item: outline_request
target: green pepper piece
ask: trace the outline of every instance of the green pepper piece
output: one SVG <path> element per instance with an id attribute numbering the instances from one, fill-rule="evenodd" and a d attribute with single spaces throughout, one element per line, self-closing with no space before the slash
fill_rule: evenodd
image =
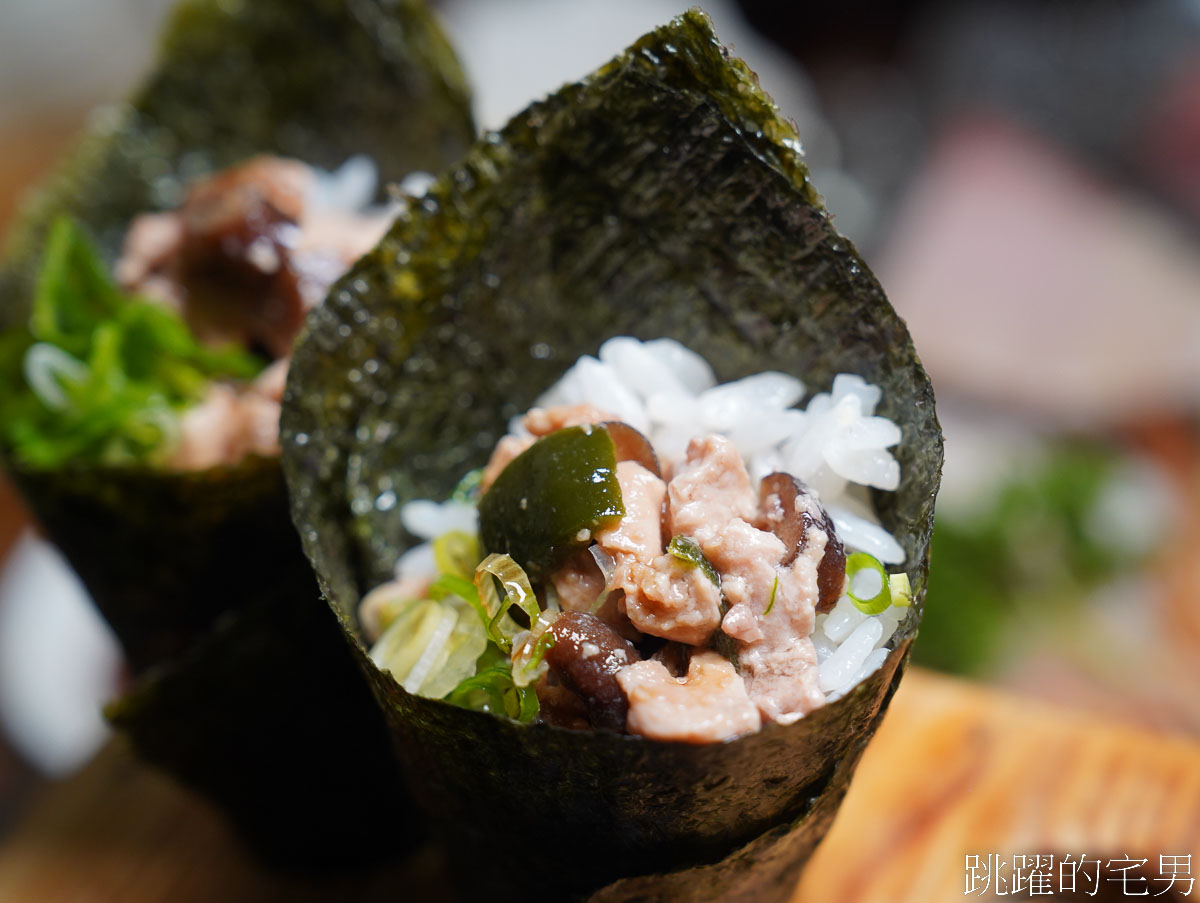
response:
<path id="1" fill-rule="evenodd" d="M 515 459 L 501 473 L 479 503 L 480 537 L 487 552 L 509 554 L 534 580 L 591 542 L 595 531 L 616 523 L 626 512 L 616 474 L 616 456 L 613 440 L 604 428 L 596 426 L 563 428 L 539 440 Z"/>

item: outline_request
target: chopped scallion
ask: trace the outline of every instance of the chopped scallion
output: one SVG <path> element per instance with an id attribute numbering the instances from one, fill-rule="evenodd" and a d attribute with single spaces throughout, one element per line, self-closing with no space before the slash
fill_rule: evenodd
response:
<path id="1" fill-rule="evenodd" d="M 691 538 L 683 535 L 679 535 L 672 538 L 667 548 L 668 553 L 678 559 L 701 569 L 705 576 L 716 586 L 720 588 L 720 575 L 704 555 L 698 544 Z"/>
<path id="2" fill-rule="evenodd" d="M 466 473 L 460 480 L 451 494 L 450 501 L 474 504 L 478 498 L 483 476 L 483 468 L 478 468 Z"/>
<path id="3" fill-rule="evenodd" d="M 440 600 L 412 600 L 399 607 L 395 617 L 370 651 L 370 655 L 379 667 L 390 672 L 399 684 L 411 693 L 440 699 L 475 672 L 476 662 L 487 646 L 487 639 L 479 623 L 463 600 L 452 595 Z"/>
<path id="4" fill-rule="evenodd" d="M 541 610 L 526 573 L 510 555 L 494 553 L 483 560 L 475 570 L 474 582 L 486 619 L 485 627 L 490 640 L 505 652 L 511 652 L 514 637 L 522 628 L 511 618 L 510 609 L 515 606 L 526 614 L 531 628 L 536 625 L 541 615 Z M 498 591 L 496 585 L 498 580 L 503 591 Z"/>
<path id="5" fill-rule="evenodd" d="M 433 543 L 434 560 L 438 573 L 472 579 L 481 557 L 478 540 L 475 535 L 459 530 L 451 530 L 435 539 Z"/>
<path id="6" fill-rule="evenodd" d="M 135 462 L 162 463 L 177 439 L 180 414 L 203 398 L 211 381 L 219 379 L 251 380 L 264 365 L 243 348 L 214 349 L 199 343 L 179 314 L 160 303 L 122 293 L 82 228 L 69 217 L 60 217 L 50 230 L 26 328 L 9 330 L 0 340 L 0 439 L 14 460 L 30 468 L 56 468 L 68 462 L 117 466 Z"/>
<path id="7" fill-rule="evenodd" d="M 515 685 L 507 657 L 494 646 L 489 646 L 480 658 L 477 673 L 465 679 L 445 697 L 446 701 L 457 706 L 507 717 L 526 723 L 532 723 L 539 711 L 539 702 L 535 691 L 530 687 L 522 688 Z"/>
<path id="8" fill-rule="evenodd" d="M 551 613 L 542 613 L 532 629 L 515 640 L 511 658 L 513 680 L 517 687 L 527 687 L 548 670 L 548 665 L 545 661 L 545 655 L 555 644 L 555 635 L 551 629 L 558 615 Z"/>
<path id="9" fill-rule="evenodd" d="M 775 603 L 779 582 L 778 574 L 775 578 L 772 589 L 768 605 L 763 613 L 764 617 L 769 615 Z"/>
<path id="10" fill-rule="evenodd" d="M 853 553 L 846 558 L 846 574 L 849 586 L 847 594 L 856 608 L 868 615 L 879 614 L 888 608 L 892 603 L 889 585 L 889 576 L 881 562 L 866 553 Z"/>

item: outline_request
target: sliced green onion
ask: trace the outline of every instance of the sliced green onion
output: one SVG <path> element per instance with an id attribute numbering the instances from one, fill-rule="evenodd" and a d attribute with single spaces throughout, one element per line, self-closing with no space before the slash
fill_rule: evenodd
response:
<path id="1" fill-rule="evenodd" d="M 685 535 L 677 535 L 671 539 L 667 547 L 667 552 L 677 559 L 691 566 L 699 568 L 706 577 L 720 590 L 721 584 L 719 573 L 703 554 L 698 544 L 691 538 Z M 733 664 L 735 668 L 740 667 L 738 649 L 736 641 L 725 633 L 719 626 L 713 636 L 712 643 L 714 649 Z M 722 619 L 728 610 L 728 604 L 722 591 L 719 598 L 719 609 Z"/>
<path id="2" fill-rule="evenodd" d="M 475 535 L 459 530 L 452 530 L 436 538 L 433 543 L 433 550 L 435 565 L 439 574 L 456 576 L 471 579 L 481 557 L 478 540 Z"/>
<path id="3" fill-rule="evenodd" d="M 514 605 L 525 613 L 532 628 L 536 625 L 542 613 L 525 571 L 507 554 L 493 553 L 483 560 L 475 570 L 474 584 L 486 618 L 485 626 L 489 639 L 505 652 L 511 652 L 514 638 L 522 628 L 509 616 L 509 611 Z M 498 591 L 496 585 L 498 579 L 503 591 Z"/>
<path id="4" fill-rule="evenodd" d="M 678 559 L 701 569 L 704 574 L 715 586 L 720 587 L 720 575 L 704 555 L 698 544 L 692 539 L 684 535 L 679 535 L 672 538 L 667 547 L 668 553 Z"/>
<path id="5" fill-rule="evenodd" d="M 0 437 L 15 459 L 30 467 L 59 467 L 67 461 L 115 466 L 133 461 L 163 463 L 177 440 L 181 413 L 202 400 L 213 378 L 251 379 L 262 369 L 262 363 L 244 349 L 211 349 L 199 343 L 179 314 L 158 303 L 125 294 L 116 285 L 84 230 L 67 216 L 52 224 L 36 284 L 27 328 L 8 331 L 0 340 L 0 382 L 6 384 L 0 395 Z"/>
<path id="6" fill-rule="evenodd" d="M 507 657 L 494 646 L 489 645 L 479 660 L 477 673 L 465 679 L 445 697 L 447 702 L 460 707 L 507 717 L 526 723 L 532 722 L 538 714 L 539 704 L 536 692 L 531 688 L 520 688 L 515 685 Z"/>
<path id="7" fill-rule="evenodd" d="M 768 606 L 766 608 L 763 613 L 764 617 L 769 615 L 775 603 L 779 582 L 778 574 L 776 575 L 770 597 Z"/>
<path id="8" fill-rule="evenodd" d="M 122 296 L 89 238 L 72 217 L 60 216 L 51 224 L 36 284 L 29 326 L 35 337 L 61 347 L 78 357 L 85 357 L 90 346 L 89 336 L 96 324 L 112 318 L 123 302 Z"/>
<path id="9" fill-rule="evenodd" d="M 481 617 L 485 622 L 490 619 L 483 607 L 478 591 L 472 580 L 452 574 L 443 574 L 430 585 L 428 592 L 431 599 L 439 600 L 448 595 L 456 595 L 469 603 L 481 613 Z"/>
<path id="10" fill-rule="evenodd" d="M 899 573 L 890 576 L 891 604 L 898 607 L 907 607 L 911 605 L 913 597 L 909 579 L 907 573 Z"/>
<path id="11" fill-rule="evenodd" d="M 540 710 L 540 703 L 536 692 L 531 688 L 516 687 L 519 708 L 516 720 L 526 723 L 533 723 Z"/>
<path id="12" fill-rule="evenodd" d="M 488 645 L 485 632 L 466 602 L 454 595 L 441 600 L 412 600 L 400 607 L 396 616 L 370 651 L 371 657 L 380 668 L 389 671 L 399 684 L 411 693 L 434 698 L 443 697 L 475 672 L 477 661 Z"/>
<path id="13" fill-rule="evenodd" d="M 443 574 L 429 586 L 428 594 L 432 599 L 439 600 L 452 596 L 464 600 L 474 611 L 486 638 L 489 642 L 488 649 L 496 648 L 492 644 L 501 645 L 491 630 L 492 616 L 488 608 L 481 599 L 476 583 L 453 574 Z M 514 635 L 521 629 L 512 622 L 510 635 Z M 508 648 L 504 649 L 506 667 Z M 496 654 L 501 654 L 498 648 Z"/>
<path id="14" fill-rule="evenodd" d="M 65 409 L 71 402 L 62 385 L 63 381 L 75 383 L 83 382 L 88 376 L 87 366 L 64 350 L 50 343 L 39 342 L 30 346 L 23 359 L 24 374 L 29 387 L 42 403 L 52 409 Z"/>
<path id="15" fill-rule="evenodd" d="M 557 618 L 557 614 L 548 612 L 542 614 L 531 630 L 521 635 L 514 643 L 511 659 L 512 663 L 512 674 L 515 685 L 519 687 L 527 687 L 548 670 L 548 664 L 544 660 L 546 654 L 555 642 L 555 635 L 550 629 Z"/>
<path id="16" fill-rule="evenodd" d="M 889 576 L 881 562 L 866 553 L 853 553 L 846 558 L 846 575 L 848 582 L 847 594 L 856 608 L 868 615 L 880 614 L 892 604 L 889 583 Z M 873 595 L 867 596 L 863 590 L 855 594 L 856 580 L 859 573 L 873 571 L 878 574 L 879 584 L 878 591 Z"/>

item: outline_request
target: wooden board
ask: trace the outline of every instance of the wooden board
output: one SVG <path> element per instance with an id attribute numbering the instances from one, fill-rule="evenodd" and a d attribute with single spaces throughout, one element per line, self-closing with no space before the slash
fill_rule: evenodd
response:
<path id="1" fill-rule="evenodd" d="M 1200 854 L 1200 745 L 1194 740 L 1149 732 L 917 670 L 905 679 L 892 708 L 866 755 L 832 831 L 805 872 L 795 901 L 805 903 L 836 900 L 842 903 L 924 903 L 965 899 L 965 856 L 997 854 L 1011 868 L 1014 855 L 1070 854 L 1105 860 L 1126 856 L 1148 859 L 1145 871 L 1152 882 L 1159 877 L 1160 855 Z M 1164 883 L 1149 883 L 1151 895 L 1166 888 Z M 1200 856 L 1194 857 L 1192 875 L 1200 868 Z"/>
<path id="2" fill-rule="evenodd" d="M 793 903 L 825 903 L 931 903 L 964 899 L 964 855 L 1059 853 L 1145 856 L 1157 870 L 1159 854 L 1200 853 L 1200 744 L 1080 715 L 916 670 L 907 677 L 880 732 L 868 752 L 832 832 L 805 873 Z M 49 790 L 0 848 L 0 903 L 85 903 L 120 900 L 132 903 L 198 903 L 202 901 L 346 901 L 447 899 L 436 854 L 430 850 L 398 869 L 346 879 L 322 880 L 277 875 L 257 865 L 241 850 L 216 812 L 166 779 L 137 764 L 120 744 L 112 744 L 80 775 Z"/>

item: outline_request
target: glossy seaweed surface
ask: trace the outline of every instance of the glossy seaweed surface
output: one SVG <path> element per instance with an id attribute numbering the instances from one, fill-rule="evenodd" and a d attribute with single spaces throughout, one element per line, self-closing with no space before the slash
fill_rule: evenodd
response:
<path id="1" fill-rule="evenodd" d="M 498 133 L 485 136 L 336 288 L 310 320 L 297 349 L 284 410 L 285 469 L 304 546 L 388 717 L 410 782 L 475 891 L 494 899 L 786 899 L 800 866 L 826 830 L 864 745 L 896 685 L 920 615 L 942 451 L 932 392 L 905 328 L 849 242 L 837 234 L 808 179 L 795 134 L 741 62 L 728 56 L 703 14 L 693 11 L 645 37 L 593 75 L 528 108 Z M 884 388 L 881 412 L 903 426 L 901 489 L 876 504 L 883 521 L 905 546 L 917 602 L 886 665 L 847 696 L 788 727 L 773 726 L 734 742 L 699 747 L 613 734 L 524 725 L 407 694 L 366 658 L 354 613 L 363 592 L 389 577 L 397 555 L 414 542 L 398 521 L 398 507 L 414 497 L 445 498 L 464 471 L 482 464 L 511 416 L 522 411 L 576 359 L 616 334 L 675 337 L 705 356 L 723 381 L 771 368 L 801 376 L 812 391 L 827 389 L 837 372 L 855 372 Z M 506 837 L 514 843 L 508 857 L 493 854 Z"/>
<path id="2" fill-rule="evenodd" d="M 141 681 L 131 698 L 113 708 L 114 718 L 148 759 L 213 797 L 273 858 L 315 866 L 370 859 L 399 851 L 375 824 L 403 825 L 404 798 L 379 715 L 358 673 L 323 605 L 292 525 L 278 460 L 251 457 L 235 467 L 177 474 L 142 466 L 9 470 L 50 537 L 61 547 L 118 635 Z M 177 205 L 189 180 L 259 153 L 278 153 L 332 169 L 357 152 L 372 156 L 383 180 L 397 180 L 415 169 L 439 169 L 462 154 L 474 136 L 465 81 L 453 53 L 421 0 L 185 0 L 175 10 L 163 37 L 159 65 L 130 101 L 98 112 L 78 147 L 23 213 L 0 267 L 0 328 L 11 328 L 27 318 L 47 225 L 61 212 L 75 215 L 111 263 L 134 214 Z M 360 749 L 360 761 L 341 764 L 332 752 L 343 742 Z"/>

